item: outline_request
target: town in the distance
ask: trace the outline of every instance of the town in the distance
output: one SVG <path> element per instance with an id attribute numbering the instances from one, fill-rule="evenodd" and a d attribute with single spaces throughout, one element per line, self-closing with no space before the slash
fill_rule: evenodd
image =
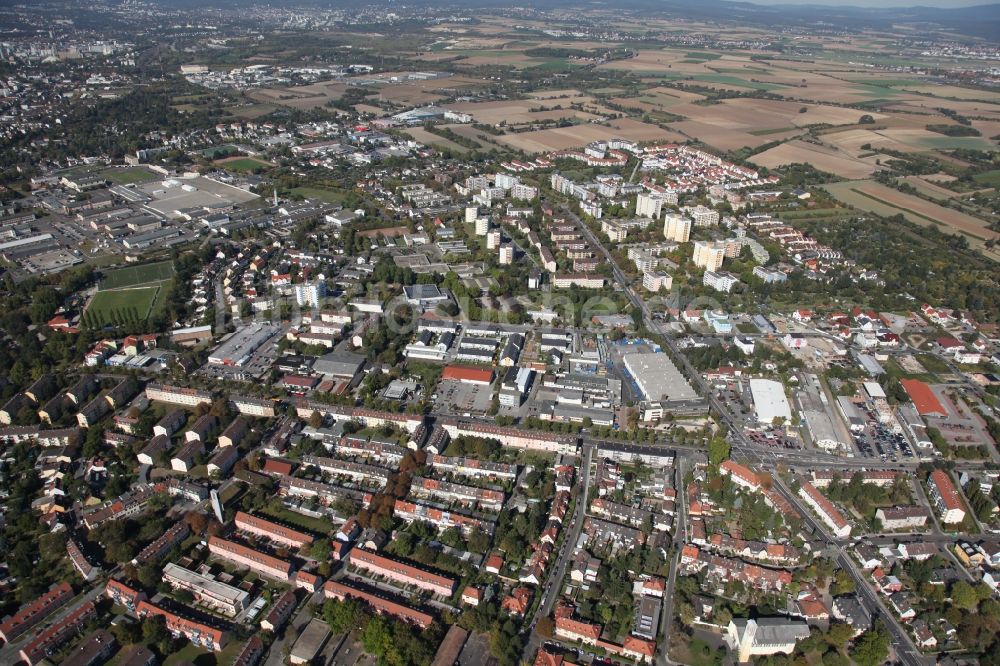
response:
<path id="1" fill-rule="evenodd" d="M 55 666 L 736 666 L 1000 666 L 1000 4 L 967 8 L 860 9 L 796 3 L 780 7 L 716 0 L 438 4 L 120 0 L 46 0 L 0 7 L 0 665 Z"/>

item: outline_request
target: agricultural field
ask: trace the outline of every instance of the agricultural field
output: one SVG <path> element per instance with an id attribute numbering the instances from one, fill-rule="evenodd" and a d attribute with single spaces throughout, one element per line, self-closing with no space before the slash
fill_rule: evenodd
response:
<path id="1" fill-rule="evenodd" d="M 934 225 L 949 233 L 959 233 L 967 237 L 971 246 L 996 255 L 996 250 L 990 251 L 985 248 L 985 240 L 1000 238 L 1000 234 L 987 228 L 986 222 L 972 216 L 902 192 L 870 180 L 856 180 L 823 185 L 828 192 L 839 200 L 856 208 L 884 216 L 902 214 L 911 222 L 925 226 Z"/>
<path id="2" fill-rule="evenodd" d="M 109 271 L 105 274 L 100 283 L 100 291 L 109 290 L 166 282 L 173 278 L 174 274 L 173 262 L 168 260 L 159 262 L 126 267 Z"/>
<path id="3" fill-rule="evenodd" d="M 576 91 L 565 91 L 565 96 L 550 96 L 520 100 L 480 102 L 466 102 L 448 105 L 449 109 L 469 114 L 478 123 L 493 125 L 504 123 L 509 126 L 525 125 L 536 122 L 566 119 L 577 119 L 587 121 L 605 115 L 612 115 L 615 113 L 595 103 L 593 97 L 582 95 Z M 573 109 L 570 105 L 579 105 L 582 110 Z"/>
<path id="4" fill-rule="evenodd" d="M 799 163 L 807 163 L 818 169 L 844 178 L 853 179 L 863 178 L 872 174 L 877 168 L 873 161 L 865 162 L 843 151 L 798 140 L 793 140 L 757 154 L 750 158 L 753 163 L 768 168 L 774 168 Z"/>
<path id="5" fill-rule="evenodd" d="M 913 187 L 922 195 L 941 201 L 945 201 L 959 195 L 957 193 L 942 186 L 925 177 L 911 175 L 900 179 Z"/>
<path id="6" fill-rule="evenodd" d="M 675 132 L 668 131 L 654 125 L 631 119 L 612 120 L 605 124 L 589 124 L 517 133 L 494 137 L 495 142 L 529 153 L 534 153 L 563 150 L 582 147 L 591 142 L 619 138 L 636 141 L 682 141 L 686 138 Z"/>

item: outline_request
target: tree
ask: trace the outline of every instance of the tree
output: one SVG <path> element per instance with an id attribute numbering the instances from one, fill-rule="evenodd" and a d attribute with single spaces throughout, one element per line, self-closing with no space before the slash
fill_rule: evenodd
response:
<path id="1" fill-rule="evenodd" d="M 67 539 L 65 534 L 59 533 L 49 533 L 40 537 L 38 541 L 38 551 L 42 558 L 46 560 L 58 560 L 65 556 Z"/>
<path id="2" fill-rule="evenodd" d="M 467 546 L 470 551 L 478 553 L 485 553 L 485 552 L 489 546 L 489 537 L 483 530 L 478 527 L 473 528 L 468 537 Z"/>
<path id="3" fill-rule="evenodd" d="M 361 640 L 366 652 L 373 655 L 384 656 L 394 648 L 393 641 L 388 620 L 384 616 L 378 615 L 370 619 L 364 627 L 361 633 Z"/>
<path id="4" fill-rule="evenodd" d="M 354 631 L 360 628 L 365 618 L 365 614 L 360 602 L 351 599 L 342 601 L 332 600 L 326 602 L 323 607 L 323 618 L 329 625 L 334 633 L 340 633 Z"/>
<path id="5" fill-rule="evenodd" d="M 150 561 L 143 564 L 137 571 L 137 579 L 144 587 L 151 588 L 155 588 L 162 579 L 161 572 L 154 562 Z"/>
<path id="6" fill-rule="evenodd" d="M 842 569 L 838 569 L 835 574 L 835 578 L 831 588 L 831 595 L 836 596 L 852 593 L 856 588 L 854 580 L 849 573 Z"/>
<path id="7" fill-rule="evenodd" d="M 971 611 L 977 608 L 979 600 L 975 590 L 970 584 L 964 581 L 958 581 L 952 585 L 950 593 L 952 602 L 958 607 L 967 611 Z"/>
<path id="8" fill-rule="evenodd" d="M 330 552 L 330 543 L 328 539 L 324 538 L 315 540 L 309 550 L 310 557 L 322 562 L 328 559 Z"/>
<path id="9" fill-rule="evenodd" d="M 849 666 L 850 662 L 847 658 L 838 651 L 834 649 L 830 649 L 822 655 L 822 660 L 823 666 Z"/>
<path id="10" fill-rule="evenodd" d="M 309 416 L 308 425 L 313 428 L 320 428 L 323 423 L 323 419 L 321 415 L 318 411 L 314 410 Z"/>
<path id="11" fill-rule="evenodd" d="M 889 635 L 884 625 L 880 622 L 870 630 L 861 635 L 854 645 L 851 655 L 852 659 L 860 666 L 879 666 L 887 659 L 889 652 Z"/>
<path id="12" fill-rule="evenodd" d="M 148 616 L 142 620 L 142 637 L 144 642 L 148 644 L 158 644 L 165 640 L 169 640 L 170 636 L 165 623 L 165 619 L 161 616 Z"/>
<path id="13" fill-rule="evenodd" d="M 202 513 L 194 511 L 190 511 L 185 516 L 184 520 L 187 523 L 193 534 L 198 535 L 203 534 L 207 526 L 208 518 Z"/>
<path id="14" fill-rule="evenodd" d="M 729 458 L 731 450 L 731 446 L 727 440 L 721 437 L 713 437 L 709 442 L 708 448 L 709 464 L 714 467 L 718 467 L 721 463 Z"/>
<path id="15" fill-rule="evenodd" d="M 836 648 L 842 648 L 854 637 L 854 630 L 849 624 L 843 623 L 832 623 L 826 634 L 826 641 Z"/>
<path id="16" fill-rule="evenodd" d="M 545 638 L 551 638 L 554 633 L 554 622 L 552 618 L 548 616 L 546 616 L 538 620 L 536 627 L 538 634 Z"/>

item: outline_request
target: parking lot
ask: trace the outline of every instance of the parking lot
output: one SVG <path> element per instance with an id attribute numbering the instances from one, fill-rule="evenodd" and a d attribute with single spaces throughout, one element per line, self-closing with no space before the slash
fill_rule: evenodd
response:
<path id="1" fill-rule="evenodd" d="M 474 414 L 481 415 L 486 413 L 490 407 L 492 401 L 493 387 L 476 383 L 451 380 L 441 380 L 436 395 L 435 404 L 438 409 L 449 410 L 463 414 Z"/>
<path id="2" fill-rule="evenodd" d="M 777 427 L 769 427 L 759 430 L 749 430 L 745 431 L 746 437 L 753 443 L 759 446 L 780 449 L 798 450 L 803 448 L 799 441 L 789 438 L 783 428 Z"/>
<path id="3" fill-rule="evenodd" d="M 885 461 L 891 460 L 896 462 L 901 458 L 912 458 L 914 454 L 910 445 L 902 434 L 893 431 L 884 425 L 871 421 L 862 433 L 856 433 L 854 437 L 855 444 L 863 457 L 878 457 Z"/>

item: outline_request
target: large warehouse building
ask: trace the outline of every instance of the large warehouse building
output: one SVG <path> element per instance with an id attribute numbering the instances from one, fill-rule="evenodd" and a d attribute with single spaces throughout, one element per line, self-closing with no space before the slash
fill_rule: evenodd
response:
<path id="1" fill-rule="evenodd" d="M 755 414 L 759 424 L 772 424 L 776 418 L 782 418 L 785 423 L 789 423 L 792 417 L 791 410 L 782 384 L 776 381 L 764 379 L 750 379 L 750 389 L 754 404 Z"/>
<path id="2" fill-rule="evenodd" d="M 625 369 L 634 381 L 644 400 L 674 402 L 697 400 L 699 396 L 666 354 L 658 352 L 625 354 L 622 358 Z"/>

